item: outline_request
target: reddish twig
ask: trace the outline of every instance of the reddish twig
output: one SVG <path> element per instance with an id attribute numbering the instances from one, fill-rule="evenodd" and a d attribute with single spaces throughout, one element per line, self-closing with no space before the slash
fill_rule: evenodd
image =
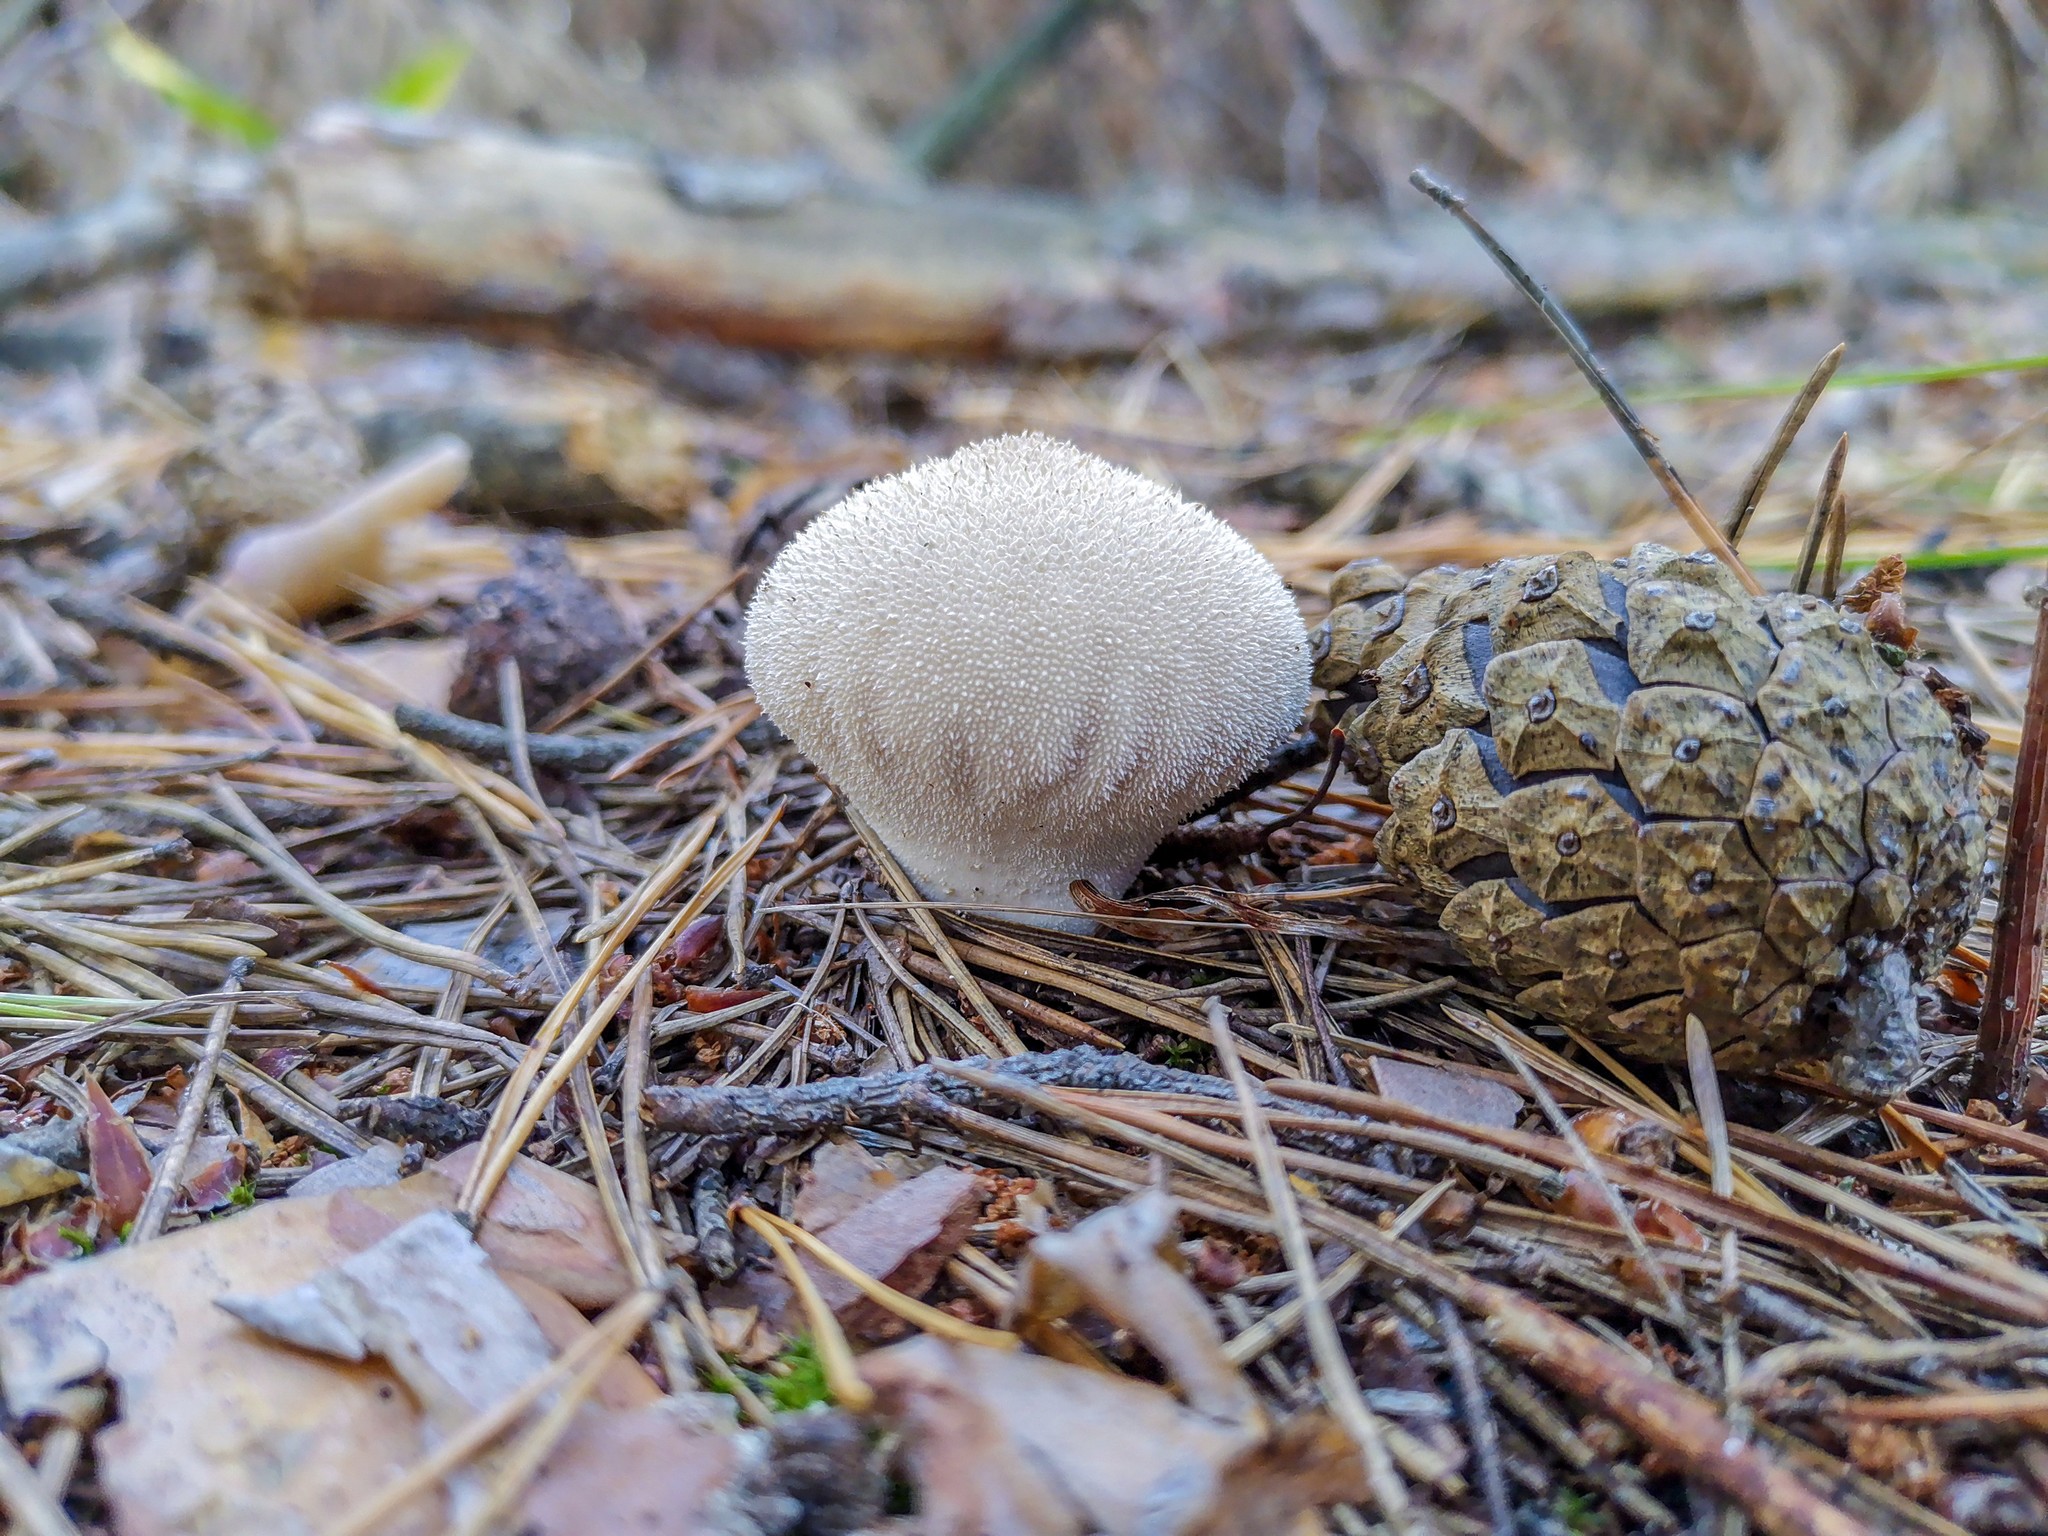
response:
<path id="1" fill-rule="evenodd" d="M 1977 1061 L 1968 1096 L 1989 1100 L 2010 1114 L 2020 1101 L 2037 1014 L 2043 965 L 2044 881 L 2048 881 L 2048 606 L 2041 607 L 2014 783 L 2000 898 L 1981 1013 Z"/>

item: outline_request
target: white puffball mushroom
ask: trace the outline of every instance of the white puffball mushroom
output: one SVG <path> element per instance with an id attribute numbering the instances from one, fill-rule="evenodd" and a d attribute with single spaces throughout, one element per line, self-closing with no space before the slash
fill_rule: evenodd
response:
<path id="1" fill-rule="evenodd" d="M 866 819 L 931 900 L 1040 911 L 1016 916 L 1048 927 L 1083 928 L 1068 889 L 1076 878 L 1119 896 L 1166 832 L 1240 782 L 1302 721 L 1312 672 L 1304 626 L 1280 575 L 1240 534 L 1167 488 L 1055 439 L 1033 434 L 985 440 L 864 487 L 805 527 L 764 575 L 747 615 L 746 672 L 766 713 Z"/>

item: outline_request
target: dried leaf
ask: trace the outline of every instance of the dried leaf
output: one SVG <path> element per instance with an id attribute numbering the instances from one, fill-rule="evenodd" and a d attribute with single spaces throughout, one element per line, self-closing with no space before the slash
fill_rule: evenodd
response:
<path id="1" fill-rule="evenodd" d="M 96 1079 L 88 1078 L 85 1087 L 88 1104 L 86 1139 L 93 1186 L 108 1230 L 118 1234 L 132 1222 L 142 1207 L 152 1179 L 149 1158 L 130 1120 L 115 1109 Z"/>
<path id="2" fill-rule="evenodd" d="M 812 1156 L 792 1206 L 791 1219 L 808 1230 L 820 1233 L 901 1182 L 886 1164 L 851 1139 L 840 1137 L 825 1141 Z"/>
<path id="3" fill-rule="evenodd" d="M 927 1531 L 995 1536 L 1217 1536 L 1246 1531 L 1284 1531 L 1315 1506 L 1365 1495 L 1353 1444 L 1321 1413 L 1301 1415 L 1274 1430 L 1224 1353 L 1212 1313 L 1171 1261 L 1177 1216 L 1170 1201 L 1154 1192 L 1092 1216 L 1067 1233 L 1038 1238 L 1025 1280 L 1020 1330 L 1086 1305 L 1135 1332 L 1168 1368 L 1187 1403 L 1156 1386 L 1043 1357 L 961 1346 L 927 1336 L 865 1356 L 861 1373 L 905 1431 Z"/>
<path id="4" fill-rule="evenodd" d="M 283 1343 L 352 1363 L 376 1356 L 390 1365 L 439 1429 L 451 1431 L 544 1368 L 552 1354 L 547 1339 L 519 1299 L 491 1268 L 485 1252 L 450 1211 L 431 1211 L 416 1217 L 373 1245 L 287 1290 L 262 1293 L 236 1292 L 219 1297 L 217 1304 L 249 1327 Z"/>
<path id="5" fill-rule="evenodd" d="M 630 1411 L 585 1408 L 546 1462 L 524 1500 L 517 1529 L 532 1536 L 584 1536 L 593 1532 L 632 1532 L 636 1536 L 700 1536 L 758 1528 L 733 1522 L 732 1486 L 744 1469 L 749 1441 L 739 1436 L 704 1431 L 686 1401 L 664 1399 Z"/>
<path id="6" fill-rule="evenodd" d="M 1258 1429 L 1264 1418 L 1249 1384 L 1225 1354 L 1219 1325 L 1206 1301 L 1168 1255 L 1177 1255 L 1177 1211 L 1167 1196 L 1151 1192 L 1086 1218 L 1069 1231 L 1040 1235 L 1032 1245 L 1020 1288 L 1017 1328 L 1028 1340 L 1086 1304 L 1114 1323 L 1135 1333 L 1163 1364 L 1192 1407 L 1212 1419 Z"/>
<path id="7" fill-rule="evenodd" d="M 235 1189 L 246 1179 L 248 1169 L 247 1148 L 239 1139 L 226 1136 L 208 1136 L 195 1141 L 188 1156 L 179 1185 L 180 1206 L 188 1212 L 212 1211 L 232 1203 Z"/>
<path id="8" fill-rule="evenodd" d="M 921 1298 L 966 1237 L 981 1208 L 981 1183 L 975 1176 L 957 1169 L 939 1168 L 887 1189 L 816 1233 L 846 1260 L 904 1294 Z M 866 1299 L 850 1282 L 807 1259 L 803 1260 L 824 1298 L 851 1337 L 870 1339 L 897 1337 L 905 1330 L 901 1321 Z M 750 1270 L 745 1289 L 774 1327 L 788 1333 L 803 1327 L 791 1291 L 778 1273 Z"/>
<path id="9" fill-rule="evenodd" d="M 862 1374 L 909 1439 L 909 1460 L 926 1531 L 999 1536 L 1226 1536 L 1246 1532 L 1284 1532 L 1307 1509 L 1365 1495 L 1350 1441 L 1319 1415 L 1304 1416 L 1272 1433 L 1199 1414 L 1159 1387 L 1037 1356 L 965 1347 L 925 1336 L 862 1357 Z"/>
<path id="10" fill-rule="evenodd" d="M 396 1184 L 271 1202 L 124 1250 L 60 1267 L 0 1291 L 0 1385 L 12 1414 L 52 1410 L 67 1385 L 105 1372 L 113 1381 L 122 1416 L 94 1440 L 101 1484 L 123 1536 L 214 1536 L 223 1531 L 312 1531 L 415 1463 L 422 1453 L 419 1410 L 386 1368 L 317 1358 L 261 1338 L 214 1304 L 230 1290 L 290 1290 L 347 1261 L 425 1214 L 452 1211 L 464 1169 L 446 1163 Z M 629 1284 L 589 1187 L 522 1159 L 481 1224 L 477 1240 L 498 1275 L 525 1300 L 554 1276 L 565 1276 L 600 1301 L 622 1295 Z M 437 1499 L 421 1501 L 387 1524 L 389 1536 L 439 1531 L 447 1516 Z M 549 1311 L 543 1336 L 558 1341 L 575 1316 L 566 1303 L 537 1308 L 527 1301 L 530 1319 Z"/>

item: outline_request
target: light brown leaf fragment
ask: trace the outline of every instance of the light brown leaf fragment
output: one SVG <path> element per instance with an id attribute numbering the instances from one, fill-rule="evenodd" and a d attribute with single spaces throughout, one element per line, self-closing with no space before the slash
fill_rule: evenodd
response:
<path id="1" fill-rule="evenodd" d="M 1438 1068 L 1377 1056 L 1370 1063 L 1380 1095 L 1454 1123 L 1512 1129 L 1518 1124 L 1524 1102 L 1521 1095 L 1504 1083 L 1449 1067 Z"/>
<path id="2" fill-rule="evenodd" d="M 964 1241 L 979 1212 L 982 1196 L 979 1178 L 959 1169 L 941 1167 L 889 1188 L 815 1234 L 831 1248 L 866 1273 L 908 1296 L 921 1297 Z M 861 1295 L 853 1283 L 807 1258 L 803 1260 L 825 1302 L 852 1338 L 883 1339 L 900 1336 L 905 1325 Z M 802 1326 L 788 1286 L 777 1275 L 759 1274 L 750 1287 L 772 1324 L 786 1332 Z"/>
<path id="3" fill-rule="evenodd" d="M 311 1533 L 420 1460 L 420 1411 L 387 1368 L 322 1359 L 260 1337 L 214 1304 L 235 1289 L 288 1290 L 366 1250 L 422 1214 L 453 1209 L 459 1184 L 434 1168 L 396 1184 L 262 1204 L 138 1246 L 67 1264 L 0 1291 L 0 1385 L 12 1414 L 51 1411 L 69 1384 L 103 1373 L 110 1376 L 121 1415 L 93 1441 L 101 1485 L 122 1536 L 216 1536 L 222 1532 Z M 521 1160 L 477 1234 L 499 1274 L 540 1281 L 566 1276 L 590 1294 L 622 1295 L 630 1286 L 590 1189 L 572 1178 Z M 438 1500 L 419 1500 L 388 1522 L 379 1536 L 428 1536 L 446 1521 Z"/>

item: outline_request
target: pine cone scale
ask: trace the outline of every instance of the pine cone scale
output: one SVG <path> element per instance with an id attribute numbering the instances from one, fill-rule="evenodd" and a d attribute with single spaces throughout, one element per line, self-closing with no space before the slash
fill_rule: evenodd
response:
<path id="1" fill-rule="evenodd" d="M 1835 1051 L 1838 1074 L 1875 1093 L 1909 1070 L 1917 999 L 1973 916 L 1981 891 L 1989 824 L 1973 744 L 1925 668 L 1901 668 L 1873 643 L 1862 619 L 1811 596 L 1750 597 L 1713 558 L 1646 545 L 1611 563 L 1577 552 L 1403 578 L 1378 561 L 1355 562 L 1333 580 L 1333 612 L 1316 639 L 1317 676 L 1360 778 L 1393 807 L 1379 838 L 1381 863 L 1444 904 L 1440 922 L 1475 964 L 1498 975 L 1533 1014 L 1565 1021 L 1639 1058 L 1683 1060 L 1685 1016 L 1698 1015 L 1726 1066 L 1750 1069 Z"/>

